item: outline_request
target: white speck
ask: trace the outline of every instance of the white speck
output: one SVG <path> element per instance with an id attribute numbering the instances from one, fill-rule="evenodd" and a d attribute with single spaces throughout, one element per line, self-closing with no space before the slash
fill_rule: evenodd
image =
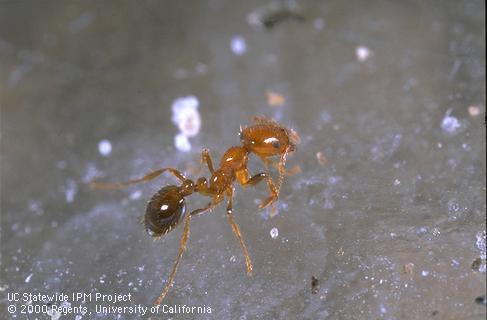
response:
<path id="1" fill-rule="evenodd" d="M 232 38 L 231 43 L 231 49 L 235 55 L 242 55 L 246 52 L 247 48 L 246 41 L 242 36 L 236 36 Z"/>
<path id="2" fill-rule="evenodd" d="M 84 183 L 88 183 L 90 182 L 96 177 L 100 175 L 100 171 L 97 168 L 93 163 L 88 163 L 88 164 L 86 167 L 85 172 L 83 176 L 82 180 Z"/>
<path id="3" fill-rule="evenodd" d="M 30 211 L 31 211 L 38 215 L 42 215 L 44 212 L 42 206 L 42 202 L 38 200 L 29 200 L 28 206 Z"/>
<path id="4" fill-rule="evenodd" d="M 428 276 L 430 272 L 425 270 L 424 269 L 421 273 L 421 274 L 423 277 L 427 277 Z"/>
<path id="5" fill-rule="evenodd" d="M 164 211 L 168 209 L 168 205 L 164 204 L 165 205 L 162 205 L 160 209 L 162 210 L 160 211 Z"/>
<path id="6" fill-rule="evenodd" d="M 61 170 L 64 170 L 67 166 L 67 162 L 65 160 L 61 160 L 56 163 L 56 167 Z"/>
<path id="7" fill-rule="evenodd" d="M 136 200 L 140 198 L 142 194 L 143 193 L 139 190 L 135 190 L 137 191 L 132 192 L 129 197 L 132 200 Z"/>
<path id="8" fill-rule="evenodd" d="M 101 140 L 98 144 L 98 149 L 99 151 L 102 156 L 109 156 L 112 150 L 112 146 L 109 140 Z"/>
<path id="9" fill-rule="evenodd" d="M 323 207 L 326 209 L 333 209 L 334 207 L 334 201 L 332 199 L 326 198 Z"/>
<path id="10" fill-rule="evenodd" d="M 335 184 L 341 181 L 342 179 L 342 177 L 340 176 L 330 176 L 328 180 L 329 184 Z"/>
<path id="11" fill-rule="evenodd" d="M 459 121 L 456 117 L 450 116 L 452 109 L 448 109 L 442 121 L 441 126 L 441 127 L 445 132 L 450 133 L 455 133 L 459 128 L 460 130 L 461 125 Z"/>
<path id="12" fill-rule="evenodd" d="M 199 132 L 201 125 L 201 118 L 198 109 L 199 103 L 198 99 L 194 96 L 190 95 L 190 96 L 181 97 L 174 100 L 172 106 L 172 120 L 178 127 L 182 133 L 188 137 L 192 137 L 196 136 Z"/>
<path id="13" fill-rule="evenodd" d="M 394 182 L 394 186 L 397 186 L 401 184 L 401 183 L 399 179 L 395 179 Z"/>
<path id="14" fill-rule="evenodd" d="M 473 105 L 468 107 L 468 112 L 470 116 L 475 117 L 479 115 L 480 113 L 480 107 L 475 105 Z"/>
<path id="15" fill-rule="evenodd" d="M 450 213 L 457 213 L 460 209 L 460 205 L 457 199 L 455 198 L 453 198 L 448 201 L 448 209 Z"/>
<path id="16" fill-rule="evenodd" d="M 77 185 L 75 181 L 73 180 L 68 180 L 66 184 L 65 191 L 65 199 L 67 203 L 72 203 L 77 192 Z"/>
<path id="17" fill-rule="evenodd" d="M 370 58 L 373 54 L 373 52 L 368 48 L 364 46 L 357 46 L 355 50 L 356 57 L 359 62 L 364 62 Z"/>
<path id="18" fill-rule="evenodd" d="M 207 65 L 202 63 L 198 63 L 195 68 L 196 74 L 201 75 L 202 75 L 206 74 L 208 69 Z"/>
<path id="19" fill-rule="evenodd" d="M 275 227 L 271 229 L 270 232 L 271 238 L 276 239 L 278 237 L 279 233 L 278 229 Z"/>
<path id="20" fill-rule="evenodd" d="M 476 245 L 480 252 L 480 255 L 481 259 L 485 259 L 487 258 L 486 245 L 486 232 L 484 229 L 483 231 L 479 231 L 476 235 Z"/>
<path id="21" fill-rule="evenodd" d="M 175 145 L 178 150 L 183 152 L 187 152 L 191 150 L 191 145 L 186 135 L 185 135 L 181 133 L 175 136 Z"/>
<path id="22" fill-rule="evenodd" d="M 25 280 L 25 283 L 29 283 L 33 275 L 33 273 L 32 273 L 28 275 Z"/>
<path id="23" fill-rule="evenodd" d="M 325 23 L 324 19 L 320 18 L 318 18 L 313 21 L 313 25 L 316 30 L 320 30 L 324 29 L 325 25 Z"/>
<path id="24" fill-rule="evenodd" d="M 230 262 L 233 262 L 231 263 L 236 262 L 236 258 L 233 254 L 230 258 Z"/>

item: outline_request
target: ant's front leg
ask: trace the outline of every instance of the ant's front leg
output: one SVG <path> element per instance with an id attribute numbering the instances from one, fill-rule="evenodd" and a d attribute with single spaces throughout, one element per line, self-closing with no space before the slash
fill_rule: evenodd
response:
<path id="1" fill-rule="evenodd" d="M 90 187 L 96 189 L 118 189 L 126 187 L 135 184 L 144 182 L 149 181 L 159 176 L 163 173 L 167 171 L 173 175 L 182 182 L 186 180 L 185 176 L 179 171 L 173 168 L 164 168 L 149 173 L 142 177 L 143 178 L 136 179 L 121 183 L 101 183 L 94 181 L 90 182 Z"/>
<path id="2" fill-rule="evenodd" d="M 237 172 L 237 179 L 241 185 L 245 187 L 249 185 L 255 185 L 264 179 L 266 179 L 268 187 L 271 193 L 268 198 L 264 200 L 259 204 L 259 208 L 264 208 L 276 201 L 278 198 L 278 191 L 273 182 L 271 177 L 268 173 L 264 172 L 259 173 L 251 177 L 250 176 L 247 169 Z"/>
<path id="3" fill-rule="evenodd" d="M 228 203 L 227 206 L 227 216 L 233 232 L 239 241 L 241 247 L 245 258 L 246 267 L 248 276 L 252 274 L 253 268 L 252 264 L 247 248 L 245 244 L 239 228 L 237 224 L 234 219 L 232 210 L 233 202 L 233 187 L 229 187 L 227 190 Z"/>
<path id="4" fill-rule="evenodd" d="M 207 166 L 211 174 L 213 175 L 214 171 L 214 167 L 213 166 L 211 157 L 208 149 L 204 149 L 201 154 L 202 158 L 202 160 L 201 158 L 202 163 L 206 163 Z"/>

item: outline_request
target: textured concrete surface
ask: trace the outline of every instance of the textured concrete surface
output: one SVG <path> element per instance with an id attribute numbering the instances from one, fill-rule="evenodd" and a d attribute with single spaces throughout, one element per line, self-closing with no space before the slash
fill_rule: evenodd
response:
<path id="1" fill-rule="evenodd" d="M 214 1 L 193 2 L 143 1 L 0 1 L 1 207 L 0 318 L 9 318 L 8 306 L 26 304 L 9 302 L 8 293 L 88 293 L 131 294 L 131 301 L 113 306 L 150 306 L 162 288 L 176 256 L 181 228 L 154 242 L 139 223 L 148 199 L 163 185 L 176 183 L 170 176 L 119 191 L 90 190 L 87 183 L 96 176 L 108 181 L 123 181 L 160 167 L 175 166 L 196 178 L 200 149 L 208 147 L 216 161 L 228 147 L 239 143 L 238 128 L 257 114 L 271 116 L 294 128 L 303 138 L 297 153 L 288 160 L 289 169 L 298 164 L 303 172 L 286 178 L 276 216 L 257 208 L 257 200 L 267 195 L 265 186 L 244 190 L 237 186 L 234 210 L 254 263 L 254 276 L 246 277 L 243 257 L 222 209 L 193 219 L 188 249 L 166 304 L 210 307 L 213 313 L 197 315 L 202 319 L 485 319 L 485 210 L 485 5 L 484 1 L 308 1 L 275 5 L 266 1 Z M 191 152 L 179 152 L 173 144 L 178 129 L 171 120 L 173 100 L 190 95 L 197 97 L 202 120 L 200 133 L 190 140 Z M 96 313 L 96 302 L 67 301 L 64 306 L 85 306 L 90 314 L 65 315 L 59 319 L 196 318 L 190 314 L 141 315 Z M 284 96 L 283 106 L 269 106 L 268 93 Z M 194 209 L 207 201 L 192 195 L 187 204 Z M 258 172 L 264 167 L 257 159 L 251 159 L 251 172 Z M 277 20 L 270 29 L 258 24 L 260 19 Z M 13 317 L 34 320 L 17 310 Z M 50 311 L 52 320 L 61 315 Z M 46 301 L 31 304 L 49 306 Z"/>

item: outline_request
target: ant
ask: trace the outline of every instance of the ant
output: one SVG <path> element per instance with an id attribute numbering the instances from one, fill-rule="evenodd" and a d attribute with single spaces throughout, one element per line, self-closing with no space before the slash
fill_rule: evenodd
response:
<path id="1" fill-rule="evenodd" d="M 227 197 L 227 217 L 233 232 L 238 239 L 245 258 L 247 274 L 251 276 L 253 268 L 251 260 L 240 230 L 233 216 L 233 195 L 234 191 L 233 182 L 238 181 L 243 187 L 255 185 L 265 179 L 271 194 L 259 204 L 259 208 L 263 208 L 277 200 L 285 171 L 284 167 L 287 154 L 296 150 L 296 145 L 299 141 L 299 136 L 293 131 L 281 126 L 277 122 L 260 117 L 255 117 L 253 126 L 240 130 L 240 135 L 243 146 L 235 146 L 228 149 L 221 158 L 220 165 L 215 171 L 209 151 L 205 148 L 201 154 L 201 161 L 205 163 L 211 174 L 209 181 L 204 177 L 200 177 L 194 182 L 184 176 L 181 172 L 174 168 L 164 168 L 151 172 L 140 178 L 121 183 L 100 183 L 93 181 L 90 187 L 100 189 L 119 189 L 135 184 L 149 181 L 159 176 L 165 172 L 169 172 L 181 182 L 180 186 L 172 185 L 167 185 L 154 194 L 148 203 L 143 221 L 147 233 L 153 237 L 160 238 L 172 230 L 183 221 L 184 225 L 179 247 L 178 254 L 167 282 L 162 292 L 156 300 L 154 305 L 160 305 L 173 284 L 176 273 L 186 247 L 190 232 L 190 222 L 192 217 L 213 209 Z M 277 188 L 274 184 L 269 174 L 264 171 L 250 177 L 247 166 L 249 153 L 255 153 L 267 164 L 271 156 L 280 155 L 279 170 L 280 177 Z M 188 215 L 185 198 L 195 193 L 213 198 L 205 207 L 193 210 Z"/>

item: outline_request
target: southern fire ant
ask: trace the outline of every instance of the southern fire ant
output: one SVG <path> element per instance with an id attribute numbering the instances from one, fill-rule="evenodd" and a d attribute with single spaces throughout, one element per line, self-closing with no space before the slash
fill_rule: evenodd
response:
<path id="1" fill-rule="evenodd" d="M 234 219 L 232 205 L 234 188 L 233 183 L 237 180 L 242 186 L 255 185 L 264 179 L 266 180 L 270 193 L 269 197 L 261 202 L 259 207 L 263 208 L 277 200 L 284 173 L 284 167 L 287 154 L 296 149 L 295 143 L 299 142 L 299 137 L 294 131 L 284 128 L 274 121 L 261 118 L 255 118 L 255 125 L 241 130 L 240 135 L 244 146 L 235 146 L 228 149 L 223 156 L 220 162 L 220 166 L 215 170 L 208 149 L 202 150 L 201 161 L 206 164 L 211 174 L 209 181 L 204 177 L 198 178 L 196 182 L 186 178 L 181 172 L 173 168 L 163 168 L 147 174 L 141 178 L 122 183 L 104 183 L 92 182 L 90 187 L 101 189 L 119 189 L 130 185 L 152 180 L 167 171 L 181 181 L 180 186 L 168 185 L 159 190 L 148 203 L 143 221 L 148 234 L 153 237 L 162 237 L 183 221 L 184 225 L 177 257 L 165 287 L 154 303 L 160 305 L 168 292 L 173 283 L 181 259 L 186 247 L 190 231 L 190 221 L 193 216 L 211 210 L 227 197 L 227 216 L 233 232 L 239 241 L 245 258 L 247 273 L 251 276 L 253 268 L 250 257 L 239 228 Z M 280 155 L 279 170 L 280 176 L 277 189 L 268 173 L 262 172 L 250 177 L 247 166 L 249 153 L 254 153 L 263 159 L 266 164 L 269 156 Z M 213 198 L 205 207 L 187 213 L 185 198 L 194 193 Z"/>

